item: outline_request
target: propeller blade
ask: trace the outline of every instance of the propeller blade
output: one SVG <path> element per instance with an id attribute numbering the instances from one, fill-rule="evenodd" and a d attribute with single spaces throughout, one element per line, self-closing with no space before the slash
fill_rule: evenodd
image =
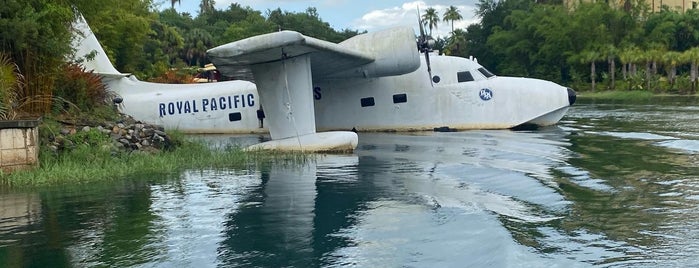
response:
<path id="1" fill-rule="evenodd" d="M 428 73 L 428 77 L 432 87 L 434 87 L 433 80 L 432 81 L 431 66 L 429 57 L 429 53 L 427 50 L 425 53 L 425 57 Z"/>
<path id="2" fill-rule="evenodd" d="M 423 20 L 422 20 L 420 12 L 419 7 L 417 9 L 418 21 L 420 32 L 420 36 L 418 39 L 418 51 L 425 54 L 425 60 L 427 67 L 429 77 L 428 78 L 432 87 L 434 87 L 431 71 L 431 66 L 429 57 L 429 53 L 431 49 L 430 47 L 429 38 L 425 33 Z"/>
<path id="3" fill-rule="evenodd" d="M 423 23 L 420 12 L 419 7 L 417 7 L 418 21 L 418 23 L 420 31 L 420 40 L 425 40 L 425 32 L 423 27 Z"/>

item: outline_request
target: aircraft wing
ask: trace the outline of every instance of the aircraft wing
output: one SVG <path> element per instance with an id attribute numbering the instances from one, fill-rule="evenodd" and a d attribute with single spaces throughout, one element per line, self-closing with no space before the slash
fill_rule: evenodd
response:
<path id="1" fill-rule="evenodd" d="M 330 78 L 369 77 L 403 74 L 413 71 L 419 67 L 419 55 L 416 48 L 414 34 L 411 28 L 400 29 L 360 35 L 338 44 L 306 36 L 294 31 L 283 31 L 256 36 L 222 45 L 208 50 L 207 55 L 212 62 L 223 75 L 234 78 L 252 81 L 251 65 L 273 62 L 306 54 L 310 55 L 311 63 L 311 70 L 314 80 Z"/>

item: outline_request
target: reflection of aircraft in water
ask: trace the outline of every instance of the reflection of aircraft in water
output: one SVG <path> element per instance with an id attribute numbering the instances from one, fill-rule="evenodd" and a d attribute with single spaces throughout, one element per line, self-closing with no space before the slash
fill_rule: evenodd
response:
<path id="1" fill-rule="evenodd" d="M 575 99 L 575 92 L 552 82 L 526 78 L 497 77 L 474 61 L 458 57 L 430 55 L 430 41 L 423 33 L 417 40 L 412 28 L 396 28 L 356 36 L 337 44 L 305 36 L 294 31 L 284 31 L 257 36 L 229 43 L 209 50 L 207 55 L 222 75 L 257 82 L 239 81 L 184 85 L 173 85 L 142 82 L 132 76 L 118 72 L 111 64 L 86 23 L 80 21 L 75 27 L 87 34 L 82 38 L 76 38 L 77 56 L 96 54 L 94 60 L 85 62 L 83 66 L 104 76 L 108 87 L 123 98 L 123 112 L 144 121 L 187 132 L 210 133 L 234 133 L 269 132 L 272 140 L 255 146 L 261 148 L 315 151 L 353 150 L 357 143 L 357 135 L 349 131 L 405 131 L 443 129 L 447 130 L 512 128 L 524 125 L 551 125 L 560 120 Z M 330 131 L 316 134 L 316 130 Z"/>

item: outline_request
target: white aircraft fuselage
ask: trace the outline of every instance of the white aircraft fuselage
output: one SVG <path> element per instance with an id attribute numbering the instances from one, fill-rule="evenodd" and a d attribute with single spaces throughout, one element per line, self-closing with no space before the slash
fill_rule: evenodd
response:
<path id="1" fill-rule="evenodd" d="M 456 130 L 479 129 L 505 129 L 527 124 L 534 126 L 553 125 L 560 120 L 574 100 L 575 95 L 566 88 L 549 81 L 535 79 L 492 76 L 488 77 L 479 70 L 482 66 L 467 58 L 432 55 L 431 60 L 432 74 L 435 81 L 431 83 L 424 63 L 418 70 L 408 74 L 384 77 L 360 79 L 334 79 L 316 82 L 313 91 L 316 126 L 318 130 L 395 131 L 417 131 L 445 127 Z M 254 83 L 244 81 L 232 81 L 197 84 L 173 85 L 142 82 L 129 77 L 108 81 L 109 88 L 114 89 L 123 98 L 122 111 L 141 120 L 189 133 L 266 133 L 265 118 L 260 118 L 260 99 Z M 458 81 L 458 73 L 469 72 L 474 81 Z"/>

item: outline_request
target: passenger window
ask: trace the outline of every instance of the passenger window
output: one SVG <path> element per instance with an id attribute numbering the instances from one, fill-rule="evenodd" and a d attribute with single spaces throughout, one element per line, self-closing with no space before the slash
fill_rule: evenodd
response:
<path id="1" fill-rule="evenodd" d="M 495 75 L 486 69 L 482 67 L 478 69 L 479 72 L 483 74 L 486 78 L 489 78 L 495 76 Z"/>
<path id="2" fill-rule="evenodd" d="M 466 72 L 458 72 L 457 75 L 458 81 L 459 83 L 463 82 L 467 82 L 474 81 L 474 79 L 472 75 L 469 71 L 464 71 Z"/>

